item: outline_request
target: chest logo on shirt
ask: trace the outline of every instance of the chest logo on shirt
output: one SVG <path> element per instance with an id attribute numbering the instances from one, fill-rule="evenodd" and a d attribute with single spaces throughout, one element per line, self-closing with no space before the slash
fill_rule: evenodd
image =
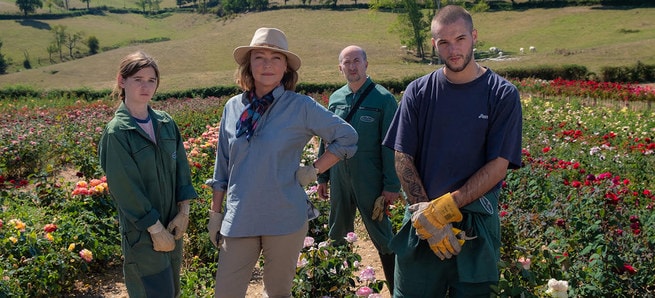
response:
<path id="1" fill-rule="evenodd" d="M 361 116 L 360 119 L 361 122 L 370 123 L 374 122 L 376 120 L 372 117 L 368 116 Z"/>
<path id="2" fill-rule="evenodd" d="M 488 115 L 482 114 L 481 113 L 478 117 L 478 119 L 488 119 Z"/>
<path id="3" fill-rule="evenodd" d="M 177 156 L 176 151 L 174 151 L 171 156 L 172 159 L 175 160 L 176 160 Z"/>

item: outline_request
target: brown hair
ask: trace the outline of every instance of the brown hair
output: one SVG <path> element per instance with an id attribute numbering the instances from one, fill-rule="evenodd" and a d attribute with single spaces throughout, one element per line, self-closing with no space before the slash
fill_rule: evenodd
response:
<path id="1" fill-rule="evenodd" d="M 436 29 L 437 25 L 448 25 L 456 22 L 461 19 L 465 21 L 468 26 L 469 33 L 473 31 L 473 23 L 472 18 L 470 14 L 467 10 L 460 6 L 456 5 L 447 5 L 439 10 L 432 20 L 431 25 L 431 32 L 434 38 L 435 37 Z"/>
<path id="2" fill-rule="evenodd" d="M 112 98 L 117 98 L 124 102 L 125 96 L 125 90 L 117 83 L 120 78 L 126 79 L 132 76 L 142 69 L 149 67 L 154 69 L 157 80 L 157 87 L 158 89 L 160 78 L 160 74 L 158 66 L 154 58 L 142 51 L 138 51 L 125 56 L 122 60 L 119 67 L 117 77 L 117 82 L 111 94 Z"/>
<path id="3" fill-rule="evenodd" d="M 250 91 L 254 89 L 254 78 L 251 71 L 250 66 L 250 56 L 252 51 L 249 51 L 246 58 L 244 63 L 239 65 L 235 73 L 235 81 L 238 86 L 244 91 Z M 295 91 L 296 85 L 299 77 L 297 71 L 292 69 L 287 62 L 287 68 L 281 81 L 282 85 L 283 85 L 285 90 Z"/>

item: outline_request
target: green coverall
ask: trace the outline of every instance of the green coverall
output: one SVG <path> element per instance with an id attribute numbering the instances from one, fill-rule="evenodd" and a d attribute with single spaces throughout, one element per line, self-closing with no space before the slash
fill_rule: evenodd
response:
<path id="1" fill-rule="evenodd" d="M 194 198 L 198 196 L 192 185 L 189 165 L 181 136 L 177 126 L 171 117 L 166 112 L 148 109 L 154 129 L 157 142 L 153 142 L 144 130 L 138 126 L 129 113 L 123 102 L 116 112 L 114 117 L 107 125 L 99 144 L 99 152 L 100 164 L 106 175 L 111 196 L 118 210 L 122 249 L 124 257 L 124 274 L 126 287 L 130 297 L 176 297 L 180 295 L 180 271 L 182 259 L 182 239 L 176 241 L 175 251 L 167 252 L 154 251 L 150 233 L 146 230 L 159 220 L 165 227 L 178 214 L 177 203 Z"/>
<path id="2" fill-rule="evenodd" d="M 331 210 L 329 220 L 330 231 L 328 236 L 338 244 L 344 243 L 346 234 L 354 231 L 354 221 L 357 209 L 361 217 L 371 239 L 376 248 L 381 255 L 389 255 L 393 253 L 387 245 L 393 236 L 391 224 L 387 216 L 380 221 L 375 221 L 371 218 L 375 201 L 382 191 L 399 192 L 400 184 L 395 171 L 393 150 L 381 145 L 383 139 L 397 109 L 397 102 L 394 96 L 382 86 L 377 85 L 366 97 L 349 122 L 359 134 L 358 149 L 353 157 L 339 162 L 328 171 L 320 175 L 318 179 L 319 183 L 330 182 L 330 192 Z M 334 92 L 330 97 L 328 109 L 344 119 L 363 91 L 372 83 L 371 79 L 367 77 L 367 81 L 354 94 L 347 85 Z M 325 145 L 321 144 L 319 152 L 319 156 L 323 153 Z"/>

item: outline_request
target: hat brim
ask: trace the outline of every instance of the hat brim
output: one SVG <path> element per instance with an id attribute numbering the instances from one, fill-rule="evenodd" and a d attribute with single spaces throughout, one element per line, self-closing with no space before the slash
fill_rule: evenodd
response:
<path id="1" fill-rule="evenodd" d="M 301 64 L 301 60 L 299 56 L 298 56 L 292 52 L 272 47 L 266 46 L 241 46 L 236 48 L 233 52 L 234 59 L 239 65 L 243 65 L 248 57 L 248 52 L 254 49 L 263 49 L 270 50 L 284 54 L 287 58 L 287 62 L 290 68 L 296 71 L 300 68 Z"/>

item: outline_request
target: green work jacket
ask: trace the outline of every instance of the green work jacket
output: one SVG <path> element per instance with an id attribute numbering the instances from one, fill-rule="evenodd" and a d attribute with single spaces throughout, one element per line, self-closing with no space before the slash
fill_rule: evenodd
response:
<path id="1" fill-rule="evenodd" d="M 198 196 L 192 185 L 189 165 L 179 129 L 169 114 L 163 111 L 154 110 L 148 107 L 156 138 L 156 143 L 151 140 L 147 134 L 130 115 L 123 102 L 115 113 L 114 118 L 108 123 L 100 140 L 99 149 L 100 164 L 106 175 L 110 193 L 118 210 L 122 233 L 130 239 L 128 233 L 138 234 L 159 221 L 166 227 L 178 212 L 177 202 L 194 198 Z"/>

